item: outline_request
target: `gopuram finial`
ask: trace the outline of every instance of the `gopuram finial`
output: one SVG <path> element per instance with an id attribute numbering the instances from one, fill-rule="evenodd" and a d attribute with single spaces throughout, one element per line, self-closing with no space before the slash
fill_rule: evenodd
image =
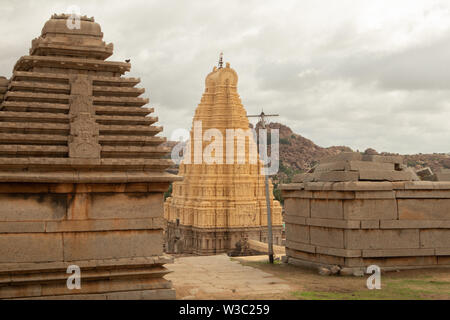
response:
<path id="1" fill-rule="evenodd" d="M 221 52 L 219 58 L 218 68 L 220 69 L 223 68 L 223 52 Z"/>

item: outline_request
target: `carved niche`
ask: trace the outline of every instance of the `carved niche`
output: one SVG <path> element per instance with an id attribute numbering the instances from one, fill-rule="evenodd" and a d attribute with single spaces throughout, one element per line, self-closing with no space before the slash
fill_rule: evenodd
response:
<path id="1" fill-rule="evenodd" d="M 89 76 L 79 74 L 70 79 L 71 92 L 69 102 L 70 130 L 70 134 L 68 142 L 70 158 L 96 159 L 100 159 L 101 147 L 98 141 L 99 141 L 99 127 L 95 119 L 95 110 L 93 105 L 92 88 L 92 80 Z"/>

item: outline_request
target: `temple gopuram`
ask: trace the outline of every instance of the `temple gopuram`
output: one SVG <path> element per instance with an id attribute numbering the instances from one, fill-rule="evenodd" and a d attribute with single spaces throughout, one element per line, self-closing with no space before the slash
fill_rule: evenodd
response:
<path id="1" fill-rule="evenodd" d="M 171 182 L 181 178 L 164 172 L 173 162 L 163 158 L 170 150 L 160 145 L 166 140 L 158 135 L 163 128 L 155 125 L 159 118 L 149 115 L 155 110 L 145 107 L 149 100 L 141 97 L 145 90 L 136 86 L 141 80 L 122 76 L 132 68 L 128 62 L 104 61 L 113 54 L 113 45 L 104 43 L 100 26 L 93 18 L 81 17 L 80 28 L 69 28 L 67 22 L 69 15 L 54 15 L 45 23 L 40 37 L 33 40 L 29 55 L 21 57 L 15 65 L 10 79 L 0 77 L 0 298 L 105 299 L 170 299 L 176 297 L 171 282 L 162 278 L 168 272 L 163 265 L 172 260 L 163 254 L 163 195 Z M 81 282 L 79 287 L 69 287 L 68 280 L 75 268 L 79 268 Z"/>
<path id="2" fill-rule="evenodd" d="M 193 127 L 190 133 L 190 150 L 180 164 L 179 173 L 184 179 L 173 184 L 172 196 L 165 200 L 165 216 L 168 221 L 166 249 L 170 252 L 182 252 L 203 255 L 223 253 L 232 251 L 249 239 L 267 242 L 267 212 L 264 177 L 261 173 L 263 162 L 259 161 L 250 162 L 249 150 L 257 145 L 252 137 L 246 140 L 244 164 L 236 161 L 229 165 L 227 161 L 226 142 L 223 143 L 223 149 L 213 151 L 220 160 L 213 163 L 196 163 L 195 159 L 197 148 L 204 154 L 211 143 L 203 141 L 202 137 L 196 139 Z M 215 67 L 207 77 L 205 83 L 206 87 L 193 119 L 193 126 L 201 121 L 202 131 L 215 130 L 226 136 L 226 131 L 232 129 L 245 131 L 249 130 L 249 122 L 237 91 L 238 75 L 227 62 L 226 67 Z M 282 220 L 281 205 L 271 197 L 271 206 L 273 229 L 273 239 L 275 244 L 281 244 Z M 237 156 L 237 142 L 234 146 L 235 161 Z M 272 186 L 270 182 L 270 194 L 272 195 Z"/>

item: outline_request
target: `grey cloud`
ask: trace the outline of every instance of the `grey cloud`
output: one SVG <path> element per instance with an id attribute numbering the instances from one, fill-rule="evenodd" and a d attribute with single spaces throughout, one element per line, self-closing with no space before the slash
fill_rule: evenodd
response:
<path id="1" fill-rule="evenodd" d="M 113 60 L 131 59 L 132 71 L 127 75 L 140 78 L 161 125 L 165 127 L 164 135 L 169 136 L 178 127 L 190 128 L 193 115 L 204 88 L 204 78 L 216 63 L 220 51 L 224 51 L 226 59 L 239 74 L 239 93 L 249 114 L 262 110 L 281 114 L 278 120 L 322 146 L 347 145 L 357 150 L 373 146 L 376 150 L 408 153 L 417 152 L 449 152 L 448 138 L 450 133 L 448 123 L 450 95 L 447 85 L 450 76 L 445 67 L 449 61 L 449 30 L 440 31 L 433 39 L 422 38 L 413 45 L 406 46 L 395 51 L 387 45 L 393 31 L 387 26 L 375 31 L 361 32 L 358 19 L 367 7 L 375 4 L 371 1 L 278 1 L 272 0 L 262 1 L 176 1 L 142 0 L 130 2 L 120 0 L 98 1 L 12 1 L 0 0 L 2 11 L 0 46 L 0 75 L 9 76 L 16 60 L 27 53 L 32 39 L 38 36 L 44 23 L 53 13 L 62 12 L 71 5 L 79 5 L 83 14 L 95 17 L 102 27 L 105 42 L 114 42 Z M 448 4 L 442 1 L 441 6 L 429 6 L 424 2 L 414 5 L 431 15 L 438 10 L 448 10 Z M 399 16 L 399 26 L 408 24 L 407 17 Z M 389 6 L 402 5 L 389 2 Z"/>

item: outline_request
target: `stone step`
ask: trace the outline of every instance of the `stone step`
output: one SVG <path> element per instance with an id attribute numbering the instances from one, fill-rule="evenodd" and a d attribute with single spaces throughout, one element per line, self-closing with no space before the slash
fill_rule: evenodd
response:
<path id="1" fill-rule="evenodd" d="M 68 113 L 69 109 L 69 104 L 47 103 L 32 102 L 20 101 L 4 101 L 1 106 L 1 110 L 5 111 L 30 112 L 41 112 L 64 113 Z"/>
<path id="2" fill-rule="evenodd" d="M 163 130 L 163 128 L 158 126 L 150 126 L 128 125 L 100 125 L 100 134 L 109 134 L 118 135 L 122 134 L 129 135 L 143 135 L 152 136 L 157 134 Z"/>
<path id="3" fill-rule="evenodd" d="M 149 103 L 149 99 L 148 98 L 126 97 L 119 97 L 99 96 L 95 96 L 93 97 L 94 105 L 101 105 L 124 106 L 141 107 Z"/>
<path id="4" fill-rule="evenodd" d="M 133 116 L 106 115 L 96 115 L 95 118 L 97 122 L 97 123 L 105 125 L 118 125 L 122 124 L 129 125 L 150 125 L 158 121 L 158 117 Z"/>
<path id="5" fill-rule="evenodd" d="M 5 100 L 10 101 L 34 102 L 39 102 L 64 104 L 68 104 L 70 96 L 66 94 L 56 94 L 42 93 L 26 92 L 22 92 L 8 91 L 5 96 Z"/>
<path id="6" fill-rule="evenodd" d="M 40 72 L 16 71 L 13 73 L 12 80 L 15 81 L 38 81 L 69 84 L 69 74 L 48 73 Z M 139 78 L 114 77 L 96 76 L 92 76 L 93 84 L 95 86 L 104 86 L 127 87 L 132 87 L 141 82 Z"/>
<path id="7" fill-rule="evenodd" d="M 104 106 L 95 106 L 96 114 L 99 115 L 109 115 L 107 114 L 116 115 L 130 116 L 137 115 L 146 115 L 150 114 L 154 112 L 154 108 L 136 107 L 130 107 Z"/>
<path id="8" fill-rule="evenodd" d="M 122 135 L 118 136 L 114 135 L 100 135 L 99 142 L 103 145 L 127 145 L 140 146 L 159 145 L 167 141 L 166 137 L 152 136 L 141 136 L 131 135 L 133 136 Z"/>
<path id="9" fill-rule="evenodd" d="M 36 144 L 41 145 L 45 144 L 58 145 L 67 145 L 67 136 L 59 135 L 30 134 L 1 133 L 0 134 L 0 143 L 5 144 Z"/>
<path id="10" fill-rule="evenodd" d="M 7 133 L 30 133 L 47 134 L 64 134 L 68 135 L 70 130 L 69 124 L 51 123 L 42 123 L 20 122 L 0 122 L 0 132 Z"/>
<path id="11" fill-rule="evenodd" d="M 0 145 L 0 152 L 1 156 L 44 156 L 42 155 L 49 156 L 67 156 L 68 152 L 68 146 L 39 145 L 24 145 L 20 144 L 18 145 Z"/>
<path id="12" fill-rule="evenodd" d="M 128 97 L 137 97 L 144 93 L 145 89 L 144 88 L 124 87 L 101 86 L 95 86 L 94 84 L 93 89 L 93 95 L 96 96 L 107 96 Z"/>
<path id="13" fill-rule="evenodd" d="M 51 113 L 29 112 L 18 112 L 2 111 L 0 114 L 0 121 L 11 122 L 39 122 L 62 123 L 69 123 L 69 115 L 60 113 Z"/>
<path id="14" fill-rule="evenodd" d="M 165 155 L 170 152 L 170 148 L 166 147 L 158 146 L 143 146 L 145 147 L 139 146 L 102 146 L 101 153 L 102 158 L 131 158 L 136 157 L 155 158 L 159 158 Z"/>
<path id="15" fill-rule="evenodd" d="M 37 67 L 43 67 L 67 69 L 84 70 L 104 72 L 110 72 L 118 74 L 123 74 L 130 71 L 131 64 L 123 62 L 105 61 L 93 59 L 88 59 L 54 56 L 22 56 L 17 62 L 14 67 L 14 71 L 29 71 Z"/>
<path id="16" fill-rule="evenodd" d="M 9 85 L 8 90 L 13 91 L 22 91 L 40 93 L 64 94 L 70 94 L 70 86 L 67 84 L 60 84 L 41 82 L 17 81 L 11 81 Z"/>
<path id="17" fill-rule="evenodd" d="M 36 168 L 36 169 L 52 167 L 52 170 L 57 171 L 69 168 L 72 169 L 93 169 L 112 170 L 116 169 L 121 170 L 145 170 L 162 172 L 174 164 L 171 159 L 155 159 L 133 158 L 116 158 L 94 159 L 54 158 L 56 157 L 2 157 L 0 154 L 0 168 L 11 170 L 12 169 Z M 72 177 L 67 177 L 73 180 L 73 175 Z M 39 177 L 36 172 L 36 177 Z"/>

